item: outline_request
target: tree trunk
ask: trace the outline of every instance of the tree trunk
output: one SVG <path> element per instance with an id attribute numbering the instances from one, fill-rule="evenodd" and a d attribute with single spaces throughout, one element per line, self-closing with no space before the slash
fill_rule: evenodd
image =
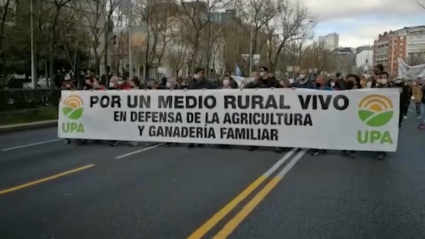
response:
<path id="1" fill-rule="evenodd" d="M 56 12 L 53 20 L 50 27 L 49 32 L 49 40 L 50 38 L 49 45 L 49 67 L 50 65 L 49 72 L 50 90 L 53 91 L 55 83 L 54 80 L 55 76 L 54 71 L 54 62 L 55 58 L 54 53 L 55 53 L 54 48 L 55 40 L 54 36 L 55 30 L 60 12 L 61 8 L 61 7 L 56 6 Z"/>

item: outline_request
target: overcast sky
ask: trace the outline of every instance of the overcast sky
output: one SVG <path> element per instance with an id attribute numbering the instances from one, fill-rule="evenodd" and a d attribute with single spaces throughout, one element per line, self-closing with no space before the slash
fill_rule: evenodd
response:
<path id="1" fill-rule="evenodd" d="M 335 32 L 340 35 L 340 46 L 347 47 L 356 47 L 362 45 L 373 44 L 373 40 L 377 38 L 379 34 L 385 31 L 396 30 L 408 26 L 425 25 L 425 10 L 420 7 L 415 0 L 302 0 L 319 19 L 319 24 L 316 29 L 315 34 L 317 36 L 324 35 Z M 423 2 L 425 5 L 425 0 L 417 0 Z"/>

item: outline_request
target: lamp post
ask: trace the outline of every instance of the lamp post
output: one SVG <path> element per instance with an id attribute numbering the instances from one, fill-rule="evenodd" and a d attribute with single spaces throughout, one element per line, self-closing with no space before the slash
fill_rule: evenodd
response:
<path id="1" fill-rule="evenodd" d="M 31 20 L 31 78 L 32 88 L 35 89 L 37 88 L 36 74 L 35 61 L 34 36 L 34 27 L 33 5 L 33 1 L 35 0 L 31 0 L 30 4 Z"/>

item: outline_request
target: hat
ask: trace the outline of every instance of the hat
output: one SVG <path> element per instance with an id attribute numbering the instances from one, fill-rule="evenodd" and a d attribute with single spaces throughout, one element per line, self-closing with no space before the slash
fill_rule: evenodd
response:
<path id="1" fill-rule="evenodd" d="M 205 69 L 201 67 L 196 67 L 194 73 L 196 74 L 202 71 L 205 72 Z"/>

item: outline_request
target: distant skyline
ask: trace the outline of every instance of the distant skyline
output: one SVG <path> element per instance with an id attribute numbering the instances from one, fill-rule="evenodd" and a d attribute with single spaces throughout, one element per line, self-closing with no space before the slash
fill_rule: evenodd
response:
<path id="1" fill-rule="evenodd" d="M 335 32 L 340 35 L 339 43 L 340 47 L 356 47 L 366 45 L 373 45 L 373 41 L 378 38 L 378 34 L 388 31 L 395 30 L 405 27 L 412 26 L 425 25 L 425 9 L 421 8 L 415 0 L 406 0 L 401 3 L 400 0 L 361 0 L 351 1 L 329 0 L 302 0 L 314 15 L 318 17 L 319 23 L 315 30 L 315 38 Z M 425 0 L 423 1 L 425 6 Z"/>

